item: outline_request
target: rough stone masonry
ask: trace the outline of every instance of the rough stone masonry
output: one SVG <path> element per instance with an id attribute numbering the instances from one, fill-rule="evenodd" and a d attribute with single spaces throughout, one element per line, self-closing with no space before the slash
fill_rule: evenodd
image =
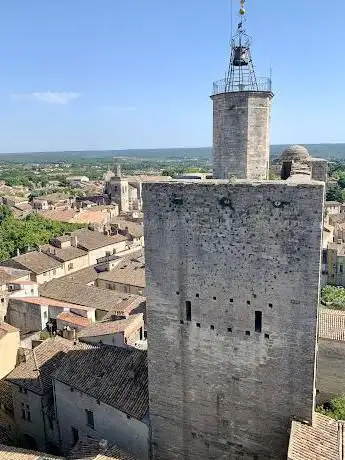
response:
<path id="1" fill-rule="evenodd" d="M 290 426 L 292 418 L 312 422 L 317 313 L 319 286 L 324 190 L 324 183 L 307 180 L 296 183 L 292 181 L 238 182 L 230 184 L 226 181 L 153 183 L 144 185 L 147 298 L 147 312 L 150 410 L 153 458 L 161 460 L 179 459 L 286 460 Z"/>
<path id="2" fill-rule="evenodd" d="M 219 179 L 227 179 L 231 176 L 241 179 L 263 180 L 268 179 L 269 171 L 271 102 L 274 94 L 267 91 L 243 91 L 217 94 L 212 96 L 213 104 L 213 177 Z"/>

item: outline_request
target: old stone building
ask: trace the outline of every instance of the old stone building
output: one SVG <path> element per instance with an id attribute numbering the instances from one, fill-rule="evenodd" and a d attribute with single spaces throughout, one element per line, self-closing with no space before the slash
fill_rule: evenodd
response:
<path id="1" fill-rule="evenodd" d="M 311 421 L 313 408 L 317 305 L 318 305 L 324 184 L 305 178 L 294 181 L 259 182 L 239 181 L 233 184 L 221 181 L 149 184 L 144 187 L 147 294 L 147 324 L 148 334 L 150 408 L 154 459 L 209 458 L 286 459 L 289 426 L 292 416 Z"/>
<path id="2" fill-rule="evenodd" d="M 62 364 L 53 376 L 54 398 L 56 406 L 56 412 L 59 423 L 62 449 L 65 453 L 79 440 L 85 440 L 89 438 L 99 440 L 105 439 L 117 445 L 141 460 L 147 460 L 149 456 L 148 394 L 147 387 L 147 361 L 146 352 L 137 350 L 133 348 L 123 348 L 105 345 L 99 348 L 71 351 L 65 358 Z"/>

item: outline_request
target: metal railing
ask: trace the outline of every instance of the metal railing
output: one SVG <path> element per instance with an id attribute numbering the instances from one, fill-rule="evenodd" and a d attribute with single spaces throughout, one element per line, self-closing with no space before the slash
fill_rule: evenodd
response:
<path id="1" fill-rule="evenodd" d="M 267 77 L 257 78 L 256 81 L 248 81 L 250 80 L 240 82 L 232 81 L 230 82 L 226 79 L 221 80 L 217 81 L 213 84 L 213 95 L 232 92 L 239 92 L 243 91 L 250 92 L 250 91 L 257 92 L 272 92 L 272 84 L 271 79 Z"/>

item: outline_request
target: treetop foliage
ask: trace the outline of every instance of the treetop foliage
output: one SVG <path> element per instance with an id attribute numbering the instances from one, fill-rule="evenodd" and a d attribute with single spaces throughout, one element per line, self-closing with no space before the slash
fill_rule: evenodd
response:
<path id="1" fill-rule="evenodd" d="M 23 219 L 16 219 L 8 206 L 0 205 L 0 261 L 5 260 L 16 255 L 18 248 L 21 253 L 25 252 L 29 249 L 36 249 L 39 245 L 49 243 L 52 237 L 63 235 L 64 233 L 73 231 L 82 227 L 84 225 L 58 222 L 46 219 L 37 214 L 32 214 Z"/>

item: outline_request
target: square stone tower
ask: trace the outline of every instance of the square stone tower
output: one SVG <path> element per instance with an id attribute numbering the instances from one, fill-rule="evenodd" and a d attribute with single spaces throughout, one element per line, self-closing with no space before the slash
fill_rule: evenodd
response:
<path id="1" fill-rule="evenodd" d="M 313 409 L 315 354 L 320 271 L 324 184 L 301 174 L 297 180 L 256 182 L 240 181 L 231 184 L 227 181 L 179 182 L 144 184 L 145 234 L 149 384 L 152 458 L 158 460 L 202 459 L 281 460 L 286 459 L 291 418 L 311 422 Z"/>
<path id="2" fill-rule="evenodd" d="M 119 209 L 121 213 L 125 213 L 129 211 L 129 186 L 127 178 L 122 177 L 120 164 L 116 168 L 116 173 L 111 173 L 106 177 L 104 190 L 104 194 L 107 195 L 110 200 L 115 202 L 119 205 Z"/>

